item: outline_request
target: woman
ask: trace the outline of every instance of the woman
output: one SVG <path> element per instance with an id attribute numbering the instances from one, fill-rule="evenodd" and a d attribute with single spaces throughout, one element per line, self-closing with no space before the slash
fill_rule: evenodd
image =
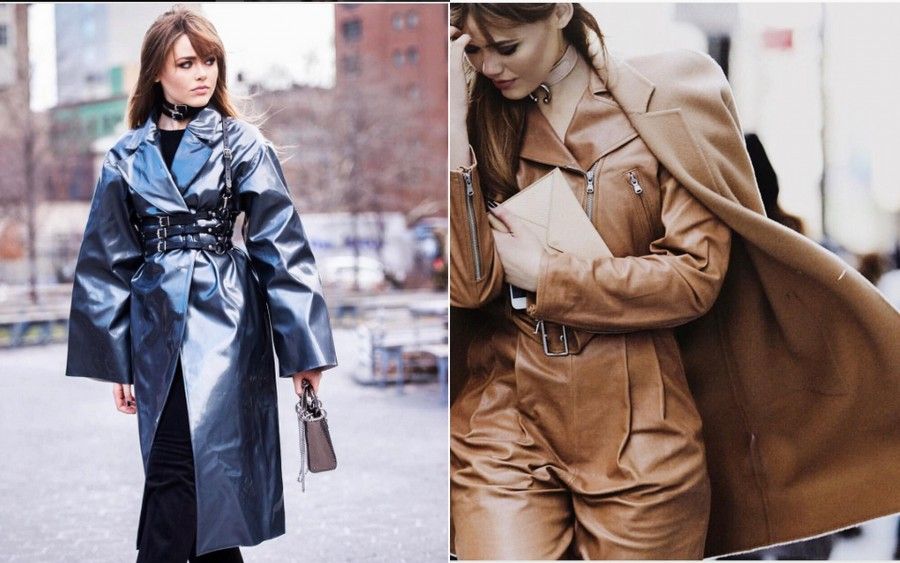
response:
<path id="1" fill-rule="evenodd" d="M 305 381 L 317 389 L 322 370 L 337 365 L 328 316 L 313 257 L 273 148 L 255 127 L 239 119 L 227 89 L 224 47 L 211 23 L 193 11 L 176 7 L 157 18 L 144 37 L 139 77 L 129 104 L 130 130 L 108 151 L 94 195 L 76 270 L 70 321 L 67 374 L 112 382 L 116 406 L 122 413 L 137 414 L 146 481 L 137 540 L 140 561 L 241 560 L 238 545 L 254 545 L 285 532 L 273 346 L 278 358 L 278 376 L 292 378 L 298 395 Z M 231 244 L 233 222 L 243 211 L 246 251 Z"/>
<path id="2" fill-rule="evenodd" d="M 451 509 L 458 555 L 467 559 L 555 559 L 567 554 L 590 558 L 701 558 L 807 537 L 899 510 L 897 459 L 900 454 L 896 392 L 900 387 L 897 314 L 873 288 L 828 252 L 765 217 L 728 84 L 718 66 L 707 56 L 681 50 L 622 62 L 606 53 L 598 24 L 580 5 L 564 4 L 451 4 L 450 86 L 451 304 L 469 310 L 453 319 L 454 367 L 468 378 L 451 408 Z M 501 203 L 558 167 L 613 256 L 590 260 L 551 251 Z M 526 307 L 513 306 L 509 285 L 526 290 Z M 510 233 L 488 228 L 492 212 Z M 851 493 L 854 503 L 837 502 Z"/>

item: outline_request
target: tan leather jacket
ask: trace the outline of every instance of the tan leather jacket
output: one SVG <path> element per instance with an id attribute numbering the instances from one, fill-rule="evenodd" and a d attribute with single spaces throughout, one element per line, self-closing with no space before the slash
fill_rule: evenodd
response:
<path id="1" fill-rule="evenodd" d="M 900 316 L 870 284 L 833 254 L 765 217 L 730 88 L 719 66 L 707 55 L 681 50 L 623 61 L 596 55 L 593 63 L 608 70 L 607 88 L 640 138 L 609 153 L 609 174 L 601 171 L 601 196 L 594 203 L 596 225 L 616 257 L 589 265 L 567 257 L 547 257 L 543 262 L 533 315 L 592 329 L 612 331 L 684 324 L 676 330 L 682 360 L 703 424 L 713 501 L 705 556 L 720 555 L 808 537 L 900 511 L 900 399 Z M 497 310 L 503 273 L 491 243 L 476 174 L 470 174 L 471 198 L 463 172 L 451 172 L 451 237 L 452 378 L 477 374 L 479 364 L 490 360 L 467 352 L 502 311 Z M 623 153 L 645 144 L 661 168 L 638 168 L 638 178 L 648 197 L 633 200 L 612 189 L 625 171 L 613 165 Z M 730 252 L 718 220 L 732 229 Z"/>

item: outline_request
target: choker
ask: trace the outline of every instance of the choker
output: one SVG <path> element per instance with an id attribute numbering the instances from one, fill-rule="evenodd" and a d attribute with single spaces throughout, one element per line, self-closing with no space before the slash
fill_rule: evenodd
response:
<path id="1" fill-rule="evenodd" d="M 529 94 L 529 98 L 534 102 L 537 102 L 539 98 L 535 93 L 543 92 L 542 102 L 546 103 L 550 103 L 552 96 L 550 87 L 560 82 L 572 72 L 576 65 L 578 57 L 577 52 L 573 45 L 569 44 L 565 52 L 558 62 L 553 66 L 544 82 L 542 82 L 534 92 Z"/>
<path id="2" fill-rule="evenodd" d="M 196 115 L 207 106 L 198 107 L 194 107 L 183 104 L 171 104 L 163 99 L 160 108 L 162 112 L 175 121 L 189 120 L 196 116 Z"/>

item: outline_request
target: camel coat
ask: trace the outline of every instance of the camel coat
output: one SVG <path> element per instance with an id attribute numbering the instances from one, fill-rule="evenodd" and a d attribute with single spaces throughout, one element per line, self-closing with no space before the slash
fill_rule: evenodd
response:
<path id="1" fill-rule="evenodd" d="M 606 86 L 648 148 L 681 186 L 733 231 L 727 272 L 715 302 L 679 327 L 676 334 L 687 380 L 702 419 L 712 497 L 705 556 L 718 556 L 806 538 L 900 511 L 900 316 L 870 283 L 841 260 L 811 241 L 765 217 L 730 87 L 719 66 L 707 55 L 681 50 L 627 60 L 595 56 L 593 65 L 607 74 Z M 483 319 L 480 308 L 496 300 L 502 289 L 502 268 L 486 268 L 496 257 L 473 255 L 472 231 L 455 227 L 451 232 L 452 373 L 455 393 L 473 360 L 467 356 L 469 345 Z M 541 287 L 556 287 L 566 279 L 557 259 L 544 258 L 536 301 L 527 310 L 532 316 L 600 332 L 615 332 L 614 321 L 599 325 L 579 292 L 552 290 L 552 299 L 541 301 Z M 451 225 L 466 225 L 466 185 L 461 170 L 451 172 Z M 478 229 L 479 248 L 492 248 L 489 229 Z M 474 199 L 478 213 L 484 205 L 479 191 Z M 576 277 L 585 265 L 572 261 Z"/>

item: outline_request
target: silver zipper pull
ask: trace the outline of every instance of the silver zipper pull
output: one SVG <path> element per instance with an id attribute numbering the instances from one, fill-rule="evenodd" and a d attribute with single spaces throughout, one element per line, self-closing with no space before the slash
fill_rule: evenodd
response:
<path id="1" fill-rule="evenodd" d="M 463 174 L 466 187 L 466 192 L 467 196 L 472 197 L 474 194 L 474 190 L 471 178 L 471 172 L 467 171 L 463 171 Z"/>
<path id="2" fill-rule="evenodd" d="M 587 172 L 587 186 L 586 190 L 588 194 L 594 194 L 594 173 L 592 169 Z"/>
<path id="3" fill-rule="evenodd" d="M 628 179 L 633 189 L 634 193 L 639 195 L 643 193 L 643 188 L 642 188 L 635 172 L 630 170 L 627 174 L 628 175 Z"/>

